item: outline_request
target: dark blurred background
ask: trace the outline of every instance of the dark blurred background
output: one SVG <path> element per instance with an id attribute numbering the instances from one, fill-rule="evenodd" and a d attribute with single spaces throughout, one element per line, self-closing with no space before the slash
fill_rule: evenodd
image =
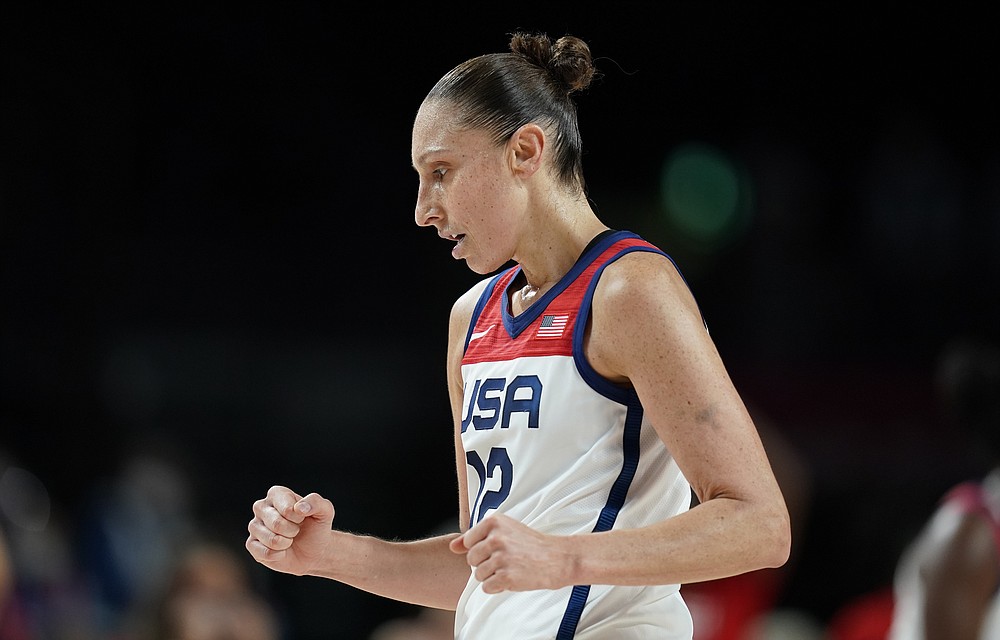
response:
<path id="1" fill-rule="evenodd" d="M 941 421 L 933 389 L 936 362 L 951 339 L 968 334 L 995 338 L 1000 320 L 1000 150 L 993 22 L 958 6 L 762 8 L 745 3 L 619 3 L 594 10 L 580 6 L 383 5 L 286 2 L 180 8 L 150 4 L 7 5 L 0 13 L 0 515 L 28 613 L 54 609 L 75 624 L 111 625 L 169 564 L 169 546 L 194 531 L 241 554 L 252 503 L 275 483 L 332 498 L 339 527 L 401 539 L 425 535 L 453 519 L 457 499 L 444 369 L 447 316 L 452 300 L 479 277 L 451 259 L 448 244 L 412 222 L 417 182 L 409 161 L 410 125 L 422 96 L 445 71 L 472 55 L 505 50 L 513 29 L 586 38 L 604 75 L 578 101 L 591 199 L 607 224 L 639 232 L 674 256 L 695 292 L 734 380 L 758 418 L 804 469 L 808 508 L 798 523 L 793 571 L 780 603 L 824 622 L 855 597 L 887 584 L 900 549 L 945 487 L 982 469 L 966 438 Z M 363 638 L 381 621 L 411 609 L 318 579 L 276 575 L 249 565 L 253 586 L 273 603 L 287 638 Z"/>

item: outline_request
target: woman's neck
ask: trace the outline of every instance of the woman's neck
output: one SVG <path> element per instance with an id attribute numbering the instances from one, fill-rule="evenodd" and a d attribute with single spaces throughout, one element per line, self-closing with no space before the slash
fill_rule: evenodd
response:
<path id="1" fill-rule="evenodd" d="M 592 239 L 607 228 L 594 214 L 587 204 L 583 209 L 578 207 L 570 211 L 564 211 L 537 221 L 530 227 L 513 259 L 521 266 L 524 278 L 526 295 L 538 296 L 557 282 L 571 269 Z"/>

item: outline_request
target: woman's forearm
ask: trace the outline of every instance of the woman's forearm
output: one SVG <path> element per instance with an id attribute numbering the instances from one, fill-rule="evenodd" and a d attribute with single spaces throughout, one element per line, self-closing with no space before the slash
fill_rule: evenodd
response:
<path id="1" fill-rule="evenodd" d="M 413 541 L 389 541 L 370 536 L 364 536 L 333 530 L 329 533 L 334 538 L 321 565 L 310 571 L 310 575 L 329 578 L 390 599 L 433 608 L 454 610 L 470 575 L 470 569 L 463 557 L 450 551 L 447 544 L 459 534 L 450 534 Z"/>
<path id="2" fill-rule="evenodd" d="M 784 509 L 759 509 L 734 499 L 718 498 L 697 506 L 685 513 L 665 521 L 641 529 L 604 532 L 570 537 L 567 541 L 577 565 L 573 584 L 605 584 L 632 585 L 686 583 L 716 579 L 764 568 L 781 566 L 787 559 L 790 547 L 787 513 Z"/>

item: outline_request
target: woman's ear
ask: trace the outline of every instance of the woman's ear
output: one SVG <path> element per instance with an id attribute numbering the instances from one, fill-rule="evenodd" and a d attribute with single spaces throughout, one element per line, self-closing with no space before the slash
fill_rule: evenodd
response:
<path id="1" fill-rule="evenodd" d="M 519 128 L 512 136 L 509 143 L 511 152 L 512 170 L 516 175 L 528 177 L 534 174 L 541 166 L 546 144 L 546 138 L 544 130 L 536 124 L 528 123 Z"/>

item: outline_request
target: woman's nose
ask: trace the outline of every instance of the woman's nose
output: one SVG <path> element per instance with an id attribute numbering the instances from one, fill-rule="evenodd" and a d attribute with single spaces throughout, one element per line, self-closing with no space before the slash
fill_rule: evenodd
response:
<path id="1" fill-rule="evenodd" d="M 418 226 L 429 226 L 433 224 L 435 220 L 439 218 L 435 204 L 425 191 L 423 184 L 419 189 L 415 209 L 415 221 Z"/>

